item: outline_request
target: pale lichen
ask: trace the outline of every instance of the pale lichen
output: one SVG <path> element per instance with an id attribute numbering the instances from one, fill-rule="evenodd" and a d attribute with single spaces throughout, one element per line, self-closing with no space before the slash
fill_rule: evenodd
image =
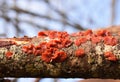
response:
<path id="1" fill-rule="evenodd" d="M 104 50 L 102 51 L 106 52 L 114 50 L 112 48 L 114 47 L 109 45 L 104 45 Z"/>
<path id="2" fill-rule="evenodd" d="M 99 54 L 103 54 L 102 47 L 103 46 L 96 46 L 95 48 L 96 54 L 101 55 Z"/>
<path id="3" fill-rule="evenodd" d="M 23 56 L 23 54 L 21 50 L 21 46 L 18 46 L 14 45 L 10 47 L 9 51 L 13 52 L 12 59 L 16 60 L 20 60 L 22 58 L 20 58 L 22 53 Z"/>
<path id="4" fill-rule="evenodd" d="M 117 45 L 113 47 L 114 51 L 113 49 L 113 54 L 115 55 L 118 60 L 120 60 L 120 50 L 118 48 L 119 45 Z"/>
<path id="5" fill-rule="evenodd" d="M 92 54 L 94 53 L 89 53 L 87 56 L 88 60 L 87 58 L 89 64 L 91 64 L 95 62 L 95 58 L 92 57 L 96 56 Z"/>
<path id="6" fill-rule="evenodd" d="M 3 59 L 5 56 L 4 57 L 5 53 L 6 51 L 7 53 L 7 49 L 5 48 L 1 48 L 0 51 L 0 59 Z"/>

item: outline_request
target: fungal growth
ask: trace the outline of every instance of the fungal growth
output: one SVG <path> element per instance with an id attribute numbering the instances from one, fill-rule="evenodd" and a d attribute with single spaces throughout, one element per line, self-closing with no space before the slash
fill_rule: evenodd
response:
<path id="1" fill-rule="evenodd" d="M 105 52 L 104 55 L 107 59 L 108 60 L 112 61 L 116 61 L 117 59 L 113 53 L 111 52 Z"/>
<path id="2" fill-rule="evenodd" d="M 79 57 L 83 57 L 85 54 L 85 53 L 84 49 L 81 48 L 75 51 L 75 56 Z"/>
<path id="3" fill-rule="evenodd" d="M 10 59 L 12 57 L 13 53 L 11 51 L 7 51 L 5 54 L 8 59 Z"/>
<path id="4" fill-rule="evenodd" d="M 63 51 L 60 50 L 63 48 L 69 47 L 72 43 L 72 41 L 70 39 L 69 33 L 68 35 L 67 32 L 50 31 L 42 31 L 44 32 L 39 32 L 38 34 L 38 38 L 45 37 L 46 39 L 46 37 L 50 38 L 50 41 L 47 41 L 41 42 L 38 44 L 37 45 L 31 44 L 23 46 L 22 49 L 25 53 L 30 54 L 32 54 L 36 56 L 41 56 L 41 59 L 46 62 L 48 63 L 53 62 L 62 62 L 67 58 L 67 54 Z"/>
<path id="5" fill-rule="evenodd" d="M 61 62 L 65 61 L 68 57 L 69 53 L 68 55 L 67 52 L 64 51 L 64 49 L 75 44 L 76 47 L 80 47 L 82 44 L 86 44 L 87 42 L 91 42 L 91 44 L 95 44 L 97 45 L 99 43 L 104 43 L 104 45 L 106 45 L 115 46 L 118 42 L 117 38 L 111 35 L 113 34 L 106 30 L 100 30 L 96 32 L 92 32 L 92 30 L 85 30 L 87 31 L 83 31 L 75 33 L 74 33 L 70 35 L 66 32 L 50 31 L 43 31 L 38 33 L 38 37 L 36 38 L 42 38 L 46 40 L 40 42 L 36 45 L 37 44 L 28 44 L 23 46 L 22 49 L 24 53 L 25 51 L 25 53 L 37 56 L 41 56 L 40 57 L 43 61 L 48 63 L 53 62 Z M 104 54 L 104 58 L 105 56 L 106 60 L 113 61 L 117 61 L 117 59 L 113 53 L 112 55 L 112 51 L 108 52 L 105 52 Z M 71 53 L 71 54 L 75 54 L 76 57 L 84 57 L 86 53 L 84 49 L 85 48 L 77 48 L 79 49 L 75 49 L 75 53 Z"/>

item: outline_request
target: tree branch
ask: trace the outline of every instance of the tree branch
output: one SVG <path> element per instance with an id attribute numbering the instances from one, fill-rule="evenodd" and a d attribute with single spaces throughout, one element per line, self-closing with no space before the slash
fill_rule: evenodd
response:
<path id="1" fill-rule="evenodd" d="M 76 24 L 72 24 L 67 21 L 64 21 L 50 17 L 51 16 L 42 15 L 32 12 L 26 10 L 16 7 L 12 7 L 9 9 L 14 10 L 19 13 L 23 13 L 28 14 L 34 16 L 35 16 L 46 19 L 51 20 L 57 22 L 63 22 L 61 23 L 77 28 L 75 29 L 84 30 L 84 29 L 80 27 L 82 26 L 78 25 L 76 27 Z"/>
<path id="2" fill-rule="evenodd" d="M 116 12 L 115 8 L 116 4 L 116 0 L 110 0 L 112 1 L 111 4 L 111 25 L 113 25 L 115 20 L 115 12 Z"/>
<path id="3" fill-rule="evenodd" d="M 50 0 L 44 0 L 47 4 L 49 7 L 50 8 L 58 14 L 59 14 L 64 21 L 63 20 L 63 24 L 65 21 L 65 23 L 70 21 L 67 15 L 67 14 L 61 11 L 55 7 L 50 3 Z M 74 23 L 73 22 L 75 21 L 71 21 L 73 24 L 71 25 L 77 29 L 81 30 L 85 30 L 85 28 L 83 28 L 80 24 Z"/>
<path id="4" fill-rule="evenodd" d="M 119 33 L 113 34 L 109 32 L 106 30 L 100 30 L 94 33 L 90 30 L 86 30 L 88 31 L 84 31 L 76 33 L 70 35 L 65 32 L 49 31 L 38 32 L 38 36 L 30 38 L 26 37 L 20 38 L 12 38 L 0 39 L 0 77 L 48 77 L 67 78 L 103 78 L 120 79 L 120 53 L 119 55 L 120 50 L 119 48 L 120 44 L 119 39 L 120 41 Z"/>

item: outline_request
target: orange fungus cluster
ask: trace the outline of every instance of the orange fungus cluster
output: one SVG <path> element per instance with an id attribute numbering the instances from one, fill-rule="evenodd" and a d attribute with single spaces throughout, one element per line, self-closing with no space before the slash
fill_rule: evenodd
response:
<path id="1" fill-rule="evenodd" d="M 113 37 L 111 33 L 109 31 L 105 30 L 98 30 L 97 32 L 93 33 L 92 30 L 85 30 L 87 31 L 76 32 L 78 33 L 74 33 L 70 36 L 74 36 L 79 37 L 74 41 L 77 46 L 79 46 L 83 43 L 84 43 L 89 40 L 93 43 L 96 44 L 102 41 L 107 45 L 111 45 L 112 46 L 116 45 L 118 41 L 117 38 Z"/>
<path id="2" fill-rule="evenodd" d="M 50 41 L 48 42 L 42 42 L 37 45 L 33 45 L 33 44 L 23 46 L 22 49 L 25 53 L 30 54 L 38 55 L 41 56 L 41 59 L 46 62 L 48 63 L 51 62 L 60 62 L 64 61 L 67 57 L 67 54 L 62 50 L 59 49 L 64 48 L 69 46 L 73 43 L 72 42 L 70 39 L 68 34 L 66 33 L 68 32 L 64 32 L 50 31 L 42 31 L 44 32 L 39 32 L 38 35 L 38 37 L 49 37 L 50 39 Z"/>
<path id="3" fill-rule="evenodd" d="M 97 44 L 101 42 L 105 44 L 106 45 L 114 46 L 118 43 L 118 39 L 114 36 L 112 36 L 112 33 L 106 30 L 99 30 L 93 33 L 92 30 L 85 30 L 87 31 L 76 32 L 78 33 L 74 33 L 70 36 L 76 37 L 76 39 L 74 41 L 75 45 L 79 47 L 80 45 L 87 42 L 87 41 L 91 41 L 93 44 Z M 112 52 L 107 52 L 106 51 L 105 56 L 108 55 L 109 53 L 109 57 L 107 56 L 107 60 L 114 61 L 118 60 L 117 59 L 114 54 L 110 53 Z M 81 54 L 84 55 L 81 53 L 84 53 L 84 50 L 81 49 L 79 50 L 80 49 L 76 50 L 75 55 L 77 56 L 81 56 Z M 119 36 L 119 33 L 118 34 Z"/>
<path id="4" fill-rule="evenodd" d="M 28 44 L 30 45 L 24 45 L 22 48 L 23 51 L 28 54 L 34 54 L 36 56 L 41 56 L 41 59 L 46 62 L 48 63 L 51 62 L 60 62 L 64 61 L 67 57 L 67 56 L 66 52 L 61 49 L 64 48 L 71 46 L 70 45 L 74 43 L 75 45 L 79 47 L 82 44 L 87 43 L 85 42 L 90 41 L 94 44 L 97 44 L 101 42 L 107 45 L 113 46 L 117 44 L 118 41 L 116 37 L 112 36 L 112 35 L 109 31 L 105 30 L 101 30 L 94 32 L 91 30 L 85 30 L 87 31 L 83 31 L 75 33 L 74 33 L 70 35 L 66 32 L 50 31 L 45 31 L 39 32 L 37 38 L 46 38 L 46 37 L 50 39 L 47 41 L 40 42 L 38 45 Z M 75 56 L 80 57 L 81 57 L 85 56 L 85 52 L 84 49 L 80 48 L 75 51 Z M 105 57 L 107 57 L 108 60 L 115 61 L 116 59 L 116 57 L 114 55 L 109 55 L 111 54 L 113 53 L 107 52 L 105 54 Z M 75 37 L 75 39 L 71 40 L 72 37 Z M 106 56 L 107 55 L 108 55 L 110 56 Z"/>
<path id="5" fill-rule="evenodd" d="M 105 37 L 104 38 L 104 43 L 108 45 L 112 45 L 112 46 L 116 45 L 118 41 L 117 40 L 117 39 L 111 36 L 107 36 Z"/>
<path id="6" fill-rule="evenodd" d="M 83 43 L 84 43 L 88 40 L 84 37 L 77 39 L 75 42 L 76 45 L 79 46 Z"/>

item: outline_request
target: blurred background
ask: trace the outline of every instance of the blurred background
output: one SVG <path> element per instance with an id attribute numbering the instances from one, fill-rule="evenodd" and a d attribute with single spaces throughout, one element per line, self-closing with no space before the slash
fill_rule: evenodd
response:
<path id="1" fill-rule="evenodd" d="M 47 30 L 51 30 L 66 31 L 69 33 L 71 33 L 87 29 L 97 29 L 107 27 L 113 25 L 120 25 L 120 14 L 119 16 L 120 10 L 120 0 L 0 0 L 0 37 L 4 37 L 4 38 L 8 37 L 12 37 L 16 36 L 17 37 L 21 37 L 25 35 L 30 36 L 36 36 L 38 31 Z M 36 79 L 36 82 L 83 82 L 83 80 L 81 79 L 56 79 L 50 78 L 42 79 L 36 78 L 38 79 L 32 78 L 17 78 L 13 81 L 16 82 L 35 82 Z M 89 82 L 91 81 L 87 81 L 85 82 Z"/>

